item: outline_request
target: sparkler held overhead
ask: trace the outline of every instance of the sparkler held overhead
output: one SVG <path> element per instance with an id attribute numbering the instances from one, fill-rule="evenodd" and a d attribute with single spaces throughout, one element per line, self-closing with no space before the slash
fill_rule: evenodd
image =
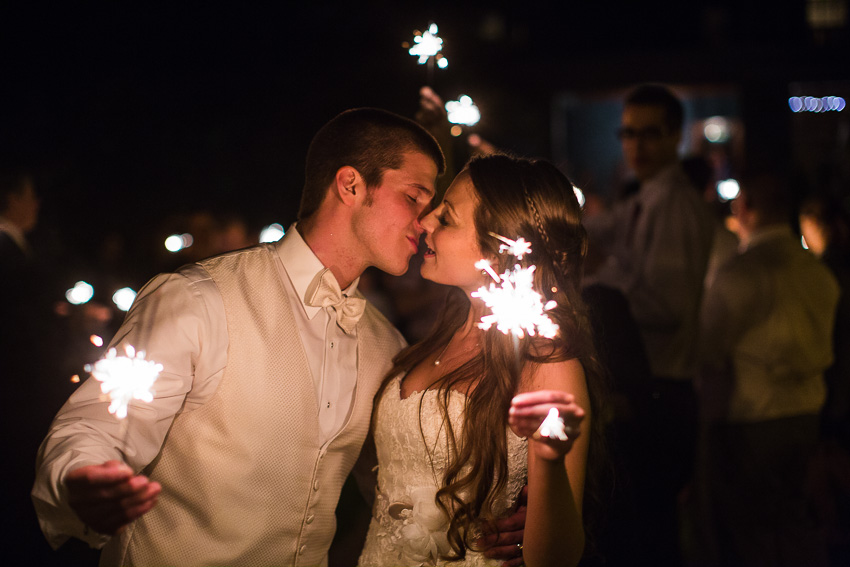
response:
<path id="1" fill-rule="evenodd" d="M 457 101 L 448 101 L 445 106 L 449 122 L 460 125 L 471 126 L 477 124 L 480 120 L 481 116 L 479 108 L 475 105 L 471 97 L 467 95 L 461 95 Z"/>
<path id="2" fill-rule="evenodd" d="M 427 64 L 428 68 L 428 84 L 431 85 L 433 81 L 434 65 L 442 69 L 448 67 L 448 59 L 440 52 L 443 47 L 443 39 L 437 35 L 438 27 L 433 21 L 425 32 L 414 30 L 414 44 L 412 47 L 408 42 L 402 43 L 403 47 L 408 48 L 409 54 L 418 58 L 417 63 L 421 65 Z"/>

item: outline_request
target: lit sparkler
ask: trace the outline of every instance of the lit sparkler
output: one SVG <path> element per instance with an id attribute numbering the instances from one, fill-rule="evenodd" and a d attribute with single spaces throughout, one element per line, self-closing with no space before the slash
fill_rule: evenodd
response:
<path id="1" fill-rule="evenodd" d="M 414 45 L 409 48 L 409 54 L 418 57 L 418 64 L 426 64 L 431 57 L 438 59 L 438 64 L 441 68 L 446 67 L 448 63 L 447 59 L 439 53 L 442 49 L 443 41 L 437 34 L 438 28 L 435 23 L 431 23 L 428 29 L 423 33 L 419 32 L 418 30 L 414 32 Z M 445 60 L 445 64 L 440 64 L 439 60 Z"/>
<path id="2" fill-rule="evenodd" d="M 479 108 L 475 105 L 471 97 L 467 95 L 461 95 L 457 101 L 448 101 L 445 105 L 449 122 L 467 126 L 472 126 L 476 124 L 480 121 L 481 116 Z"/>
<path id="3" fill-rule="evenodd" d="M 549 409 L 548 414 L 534 435 L 535 438 L 546 437 L 553 439 L 558 439 L 562 441 L 567 441 L 568 437 L 566 434 L 565 422 L 560 416 L 558 410 L 553 407 Z"/>
<path id="4" fill-rule="evenodd" d="M 408 53 L 413 56 L 417 57 L 417 63 L 421 65 L 428 63 L 428 82 L 431 83 L 433 78 L 433 67 L 436 61 L 436 66 L 444 70 L 448 65 L 448 59 L 440 52 L 443 47 L 443 40 L 437 35 L 438 29 L 436 23 L 431 23 L 425 32 L 414 31 L 413 46 L 406 42 L 402 46 L 408 48 Z"/>
<path id="5" fill-rule="evenodd" d="M 544 313 L 557 305 L 553 300 L 543 304 L 541 295 L 534 291 L 533 286 L 534 265 L 524 268 L 519 264 L 499 275 L 495 273 L 488 261 L 482 259 L 475 264 L 476 268 L 486 271 L 495 282 L 486 287 L 482 287 L 470 295 L 483 300 L 492 313 L 482 317 L 478 327 L 485 331 L 495 324 L 498 330 L 506 334 L 512 334 L 517 338 L 523 338 L 526 333 L 531 336 L 539 335 L 550 339 L 556 336 L 559 327 Z M 520 259 L 531 252 L 530 244 L 523 239 L 511 240 L 491 232 L 490 234 L 505 243 L 500 246 L 500 253 L 508 253 Z"/>
<path id="6" fill-rule="evenodd" d="M 500 276 L 493 270 L 489 261 L 483 259 L 476 262 L 475 267 L 488 273 L 495 283 L 490 283 L 489 288 L 482 287 L 470 295 L 482 299 L 492 312 L 482 317 L 478 327 L 485 331 L 495 324 L 498 330 L 505 334 L 512 334 L 517 361 L 517 369 L 521 371 L 518 348 L 519 340 L 527 334 L 531 336 L 539 335 L 551 339 L 557 335 L 558 327 L 545 313 L 558 305 L 551 299 L 544 306 L 541 295 L 533 290 L 533 277 L 537 266 L 531 265 L 526 268 L 517 263 L 512 270 L 507 270 Z M 566 441 L 565 421 L 559 416 L 557 408 L 552 407 L 534 435 L 535 440 L 544 437 Z M 519 236 L 515 241 L 492 232 L 488 233 L 502 242 L 499 249 L 500 254 L 507 253 L 520 260 L 531 252 L 531 244 Z"/>
<path id="7" fill-rule="evenodd" d="M 86 365 L 85 369 L 97 380 L 101 382 L 101 391 L 111 402 L 107 410 L 121 420 L 127 416 L 128 406 L 133 399 L 149 402 L 153 400 L 152 387 L 163 368 L 161 364 L 145 359 L 144 351 L 136 352 L 132 345 L 127 345 L 125 351 L 127 356 L 118 356 L 115 348 L 110 348 L 105 357 L 90 365 Z"/>

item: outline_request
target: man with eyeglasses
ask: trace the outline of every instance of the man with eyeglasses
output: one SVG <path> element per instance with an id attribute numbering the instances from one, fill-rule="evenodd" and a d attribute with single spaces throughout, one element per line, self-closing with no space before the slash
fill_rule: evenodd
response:
<path id="1" fill-rule="evenodd" d="M 617 204 L 611 211 L 586 220 L 591 242 L 606 258 L 591 280 L 620 290 L 627 298 L 632 315 L 637 322 L 654 378 L 646 399 L 632 399 L 640 442 L 629 459 L 636 504 L 644 531 L 639 540 L 647 561 L 657 565 L 681 565 L 678 542 L 677 496 L 690 478 L 696 434 L 696 405 L 692 382 L 695 374 L 699 307 L 714 231 L 712 216 L 680 165 L 678 153 L 684 114 L 682 104 L 668 88 L 660 85 L 640 85 L 627 95 L 618 132 L 626 164 L 634 176 L 638 190 Z"/>

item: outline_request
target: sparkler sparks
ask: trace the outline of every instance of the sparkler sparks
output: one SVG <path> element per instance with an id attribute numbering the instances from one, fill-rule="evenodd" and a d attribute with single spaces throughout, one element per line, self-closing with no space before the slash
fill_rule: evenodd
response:
<path id="1" fill-rule="evenodd" d="M 546 338 L 555 338 L 559 327 L 544 313 L 557 305 L 554 301 L 549 301 L 544 306 L 541 295 L 533 290 L 533 277 L 536 266 L 532 265 L 525 269 L 517 263 L 512 270 L 505 271 L 501 276 L 496 274 L 487 260 L 480 260 L 474 267 L 486 271 L 495 282 L 486 287 L 479 288 L 472 296 L 482 299 L 491 310 L 491 314 L 482 317 L 478 327 L 485 331 L 495 324 L 498 330 L 505 334 L 511 333 L 518 338 L 523 338 L 526 333 L 531 336 L 538 334 Z M 506 252 L 520 259 L 531 252 L 530 244 L 520 237 L 515 241 L 492 233 L 490 234 L 505 243 L 500 246 L 500 253 Z"/>
<path id="2" fill-rule="evenodd" d="M 547 437 L 551 439 L 558 439 L 562 441 L 567 441 L 568 437 L 566 434 L 565 422 L 559 415 L 557 408 L 550 408 L 547 416 L 535 433 L 535 437 Z"/>
<path id="3" fill-rule="evenodd" d="M 150 403 L 153 399 L 153 393 L 151 389 L 163 368 L 161 364 L 151 361 L 145 360 L 145 353 L 141 351 L 137 353 L 133 346 L 127 345 L 125 351 L 127 356 L 118 356 L 115 348 L 109 349 L 106 357 L 90 365 L 86 365 L 85 369 L 97 380 L 101 382 L 101 390 L 111 401 L 107 410 L 119 419 L 124 419 L 127 415 L 128 406 L 131 400 L 136 399 Z"/>
<path id="4" fill-rule="evenodd" d="M 428 30 L 423 33 L 415 31 L 414 44 L 408 51 L 410 55 L 418 57 L 418 64 L 425 64 L 432 57 L 437 61 L 437 65 L 441 68 L 445 68 L 449 62 L 440 52 L 443 46 L 443 40 L 437 35 L 438 29 L 436 23 L 431 23 Z"/>
<path id="5" fill-rule="evenodd" d="M 474 103 L 471 97 L 467 95 L 461 95 L 457 101 L 448 101 L 445 105 L 449 122 L 456 124 L 460 124 L 468 126 L 472 126 L 478 123 L 481 117 L 480 110 Z"/>
<path id="6" fill-rule="evenodd" d="M 499 249 L 500 254 L 507 252 L 520 260 L 522 260 L 523 255 L 531 253 L 531 244 L 520 237 L 515 241 L 503 237 L 494 233 L 490 233 L 490 234 L 503 242 Z"/>

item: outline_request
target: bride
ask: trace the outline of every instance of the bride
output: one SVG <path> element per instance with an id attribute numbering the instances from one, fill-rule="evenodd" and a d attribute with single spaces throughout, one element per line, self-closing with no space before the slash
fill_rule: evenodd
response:
<path id="1" fill-rule="evenodd" d="M 595 397 L 590 394 L 600 376 L 578 285 L 586 242 L 580 211 L 571 183 L 551 163 L 496 155 L 472 159 L 452 183 L 438 207 L 422 220 L 427 248 L 421 276 L 453 288 L 430 336 L 400 353 L 377 395 L 372 428 L 378 459 L 378 488 L 371 522 L 359 565 L 498 565 L 483 555 L 488 537 L 493 538 L 496 520 L 512 511 L 523 485 L 528 485 L 527 515 L 523 543 L 519 545 L 525 565 L 577 565 L 585 546 L 582 507 Z M 517 344 L 496 329 L 481 330 L 477 323 L 490 311 L 481 300 L 470 295 L 493 280 L 473 264 L 487 258 L 498 275 L 512 268 L 519 260 L 498 250 L 501 243 L 493 234 L 530 241 L 532 251 L 520 263 L 536 265 L 533 288 L 558 306 L 546 313 L 560 327 L 555 339 L 526 336 Z M 564 422 L 567 441 L 540 435 L 538 429 L 552 407 Z"/>

